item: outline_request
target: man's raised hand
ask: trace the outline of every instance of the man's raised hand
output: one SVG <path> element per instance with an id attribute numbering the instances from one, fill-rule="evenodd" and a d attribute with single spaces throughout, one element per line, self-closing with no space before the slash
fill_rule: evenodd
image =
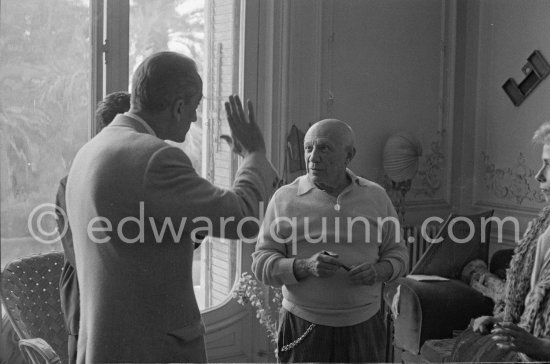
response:
<path id="1" fill-rule="evenodd" d="M 250 153 L 256 152 L 265 153 L 265 143 L 262 133 L 257 124 L 254 113 L 253 105 L 251 101 L 247 99 L 247 113 L 246 115 L 238 95 L 233 95 L 229 97 L 229 102 L 225 102 L 225 107 L 229 124 L 231 131 L 231 136 L 225 135 L 219 136 L 229 144 L 234 152 L 244 157 Z"/>

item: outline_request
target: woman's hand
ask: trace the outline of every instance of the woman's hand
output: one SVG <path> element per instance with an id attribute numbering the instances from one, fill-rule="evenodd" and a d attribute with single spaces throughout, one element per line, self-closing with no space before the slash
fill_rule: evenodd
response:
<path id="1" fill-rule="evenodd" d="M 500 349 L 508 351 L 514 351 L 523 353 L 536 360 L 541 360 L 543 361 L 550 360 L 550 339 L 538 338 L 519 326 L 510 322 L 502 322 L 492 330 L 492 338 Z"/>
<path id="2" fill-rule="evenodd" d="M 500 319 L 492 316 L 482 316 L 475 319 L 472 326 L 474 332 L 475 332 L 479 333 L 483 335 L 490 334 L 491 330 L 495 324 L 501 321 Z"/>

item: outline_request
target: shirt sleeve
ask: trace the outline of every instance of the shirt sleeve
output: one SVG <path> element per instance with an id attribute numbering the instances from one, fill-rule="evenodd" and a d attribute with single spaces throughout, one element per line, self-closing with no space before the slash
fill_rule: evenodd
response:
<path id="1" fill-rule="evenodd" d="M 257 245 L 253 254 L 252 270 L 255 274 L 256 278 L 265 284 L 277 287 L 284 285 L 289 285 L 298 283 L 293 271 L 293 266 L 295 258 L 291 256 L 291 243 L 285 243 L 285 238 L 279 235 L 279 222 L 277 208 L 277 201 L 280 194 L 276 194 L 270 202 L 267 208 L 266 214 L 259 232 Z"/>
<path id="2" fill-rule="evenodd" d="M 177 148 L 166 146 L 153 154 L 148 163 L 143 182 L 146 199 L 146 210 L 148 214 L 161 221 L 166 218 L 173 219 L 173 223 L 179 223 L 182 219 L 186 219 L 186 230 L 197 229 L 207 235 L 231 239 L 248 238 L 257 234 L 259 229 L 258 215 L 278 184 L 278 177 L 273 167 L 263 154 L 252 153 L 245 157 L 236 175 L 232 188 L 228 189 L 217 187 L 197 174 L 187 156 Z"/>

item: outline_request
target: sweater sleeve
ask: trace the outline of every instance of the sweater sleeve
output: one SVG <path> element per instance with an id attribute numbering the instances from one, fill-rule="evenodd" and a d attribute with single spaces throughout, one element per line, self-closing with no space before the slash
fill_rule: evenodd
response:
<path id="1" fill-rule="evenodd" d="M 276 194 L 268 205 L 265 217 L 259 232 L 257 245 L 255 251 L 252 256 L 253 260 L 252 265 L 252 269 L 257 279 L 265 284 L 278 287 L 285 285 L 289 285 L 298 283 L 293 271 L 294 258 L 290 256 L 292 242 L 285 242 L 286 240 L 280 233 L 280 225 L 283 221 L 278 218 L 277 207 L 277 201 L 280 194 Z"/>
<path id="2" fill-rule="evenodd" d="M 392 281 L 405 274 L 408 268 L 408 251 L 406 247 L 401 233 L 401 229 L 399 225 L 390 221 L 383 226 L 383 236 L 379 252 L 380 256 L 380 261 L 386 261 L 390 263 L 393 269 L 393 273 L 388 281 Z M 395 221 L 399 221 L 397 214 L 389 198 L 385 195 L 385 201 L 387 212 L 387 216 Z"/>

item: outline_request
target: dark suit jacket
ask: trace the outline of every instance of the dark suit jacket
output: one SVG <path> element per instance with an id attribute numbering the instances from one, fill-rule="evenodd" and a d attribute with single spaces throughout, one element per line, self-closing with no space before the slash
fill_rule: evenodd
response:
<path id="1" fill-rule="evenodd" d="M 246 216 L 259 214 L 259 201 L 266 201 L 277 183 L 277 176 L 272 166 L 262 155 L 253 154 L 246 157 L 236 175 L 232 190 L 219 188 L 197 175 L 188 157 L 180 150 L 149 134 L 139 122 L 124 115 L 118 115 L 113 122 L 88 143 L 77 153 L 68 178 L 66 197 L 69 220 L 72 228 L 81 299 L 81 314 L 78 347 L 78 363 L 119 362 L 205 362 L 204 328 L 194 294 L 192 280 L 193 235 L 209 234 L 229 238 L 237 238 L 237 222 Z M 170 219 L 175 229 L 173 234 L 167 227 L 162 235 L 162 227 Z M 256 234 L 258 227 L 253 225 L 247 225 L 248 234 Z M 223 229 L 221 218 L 236 220 Z"/>

